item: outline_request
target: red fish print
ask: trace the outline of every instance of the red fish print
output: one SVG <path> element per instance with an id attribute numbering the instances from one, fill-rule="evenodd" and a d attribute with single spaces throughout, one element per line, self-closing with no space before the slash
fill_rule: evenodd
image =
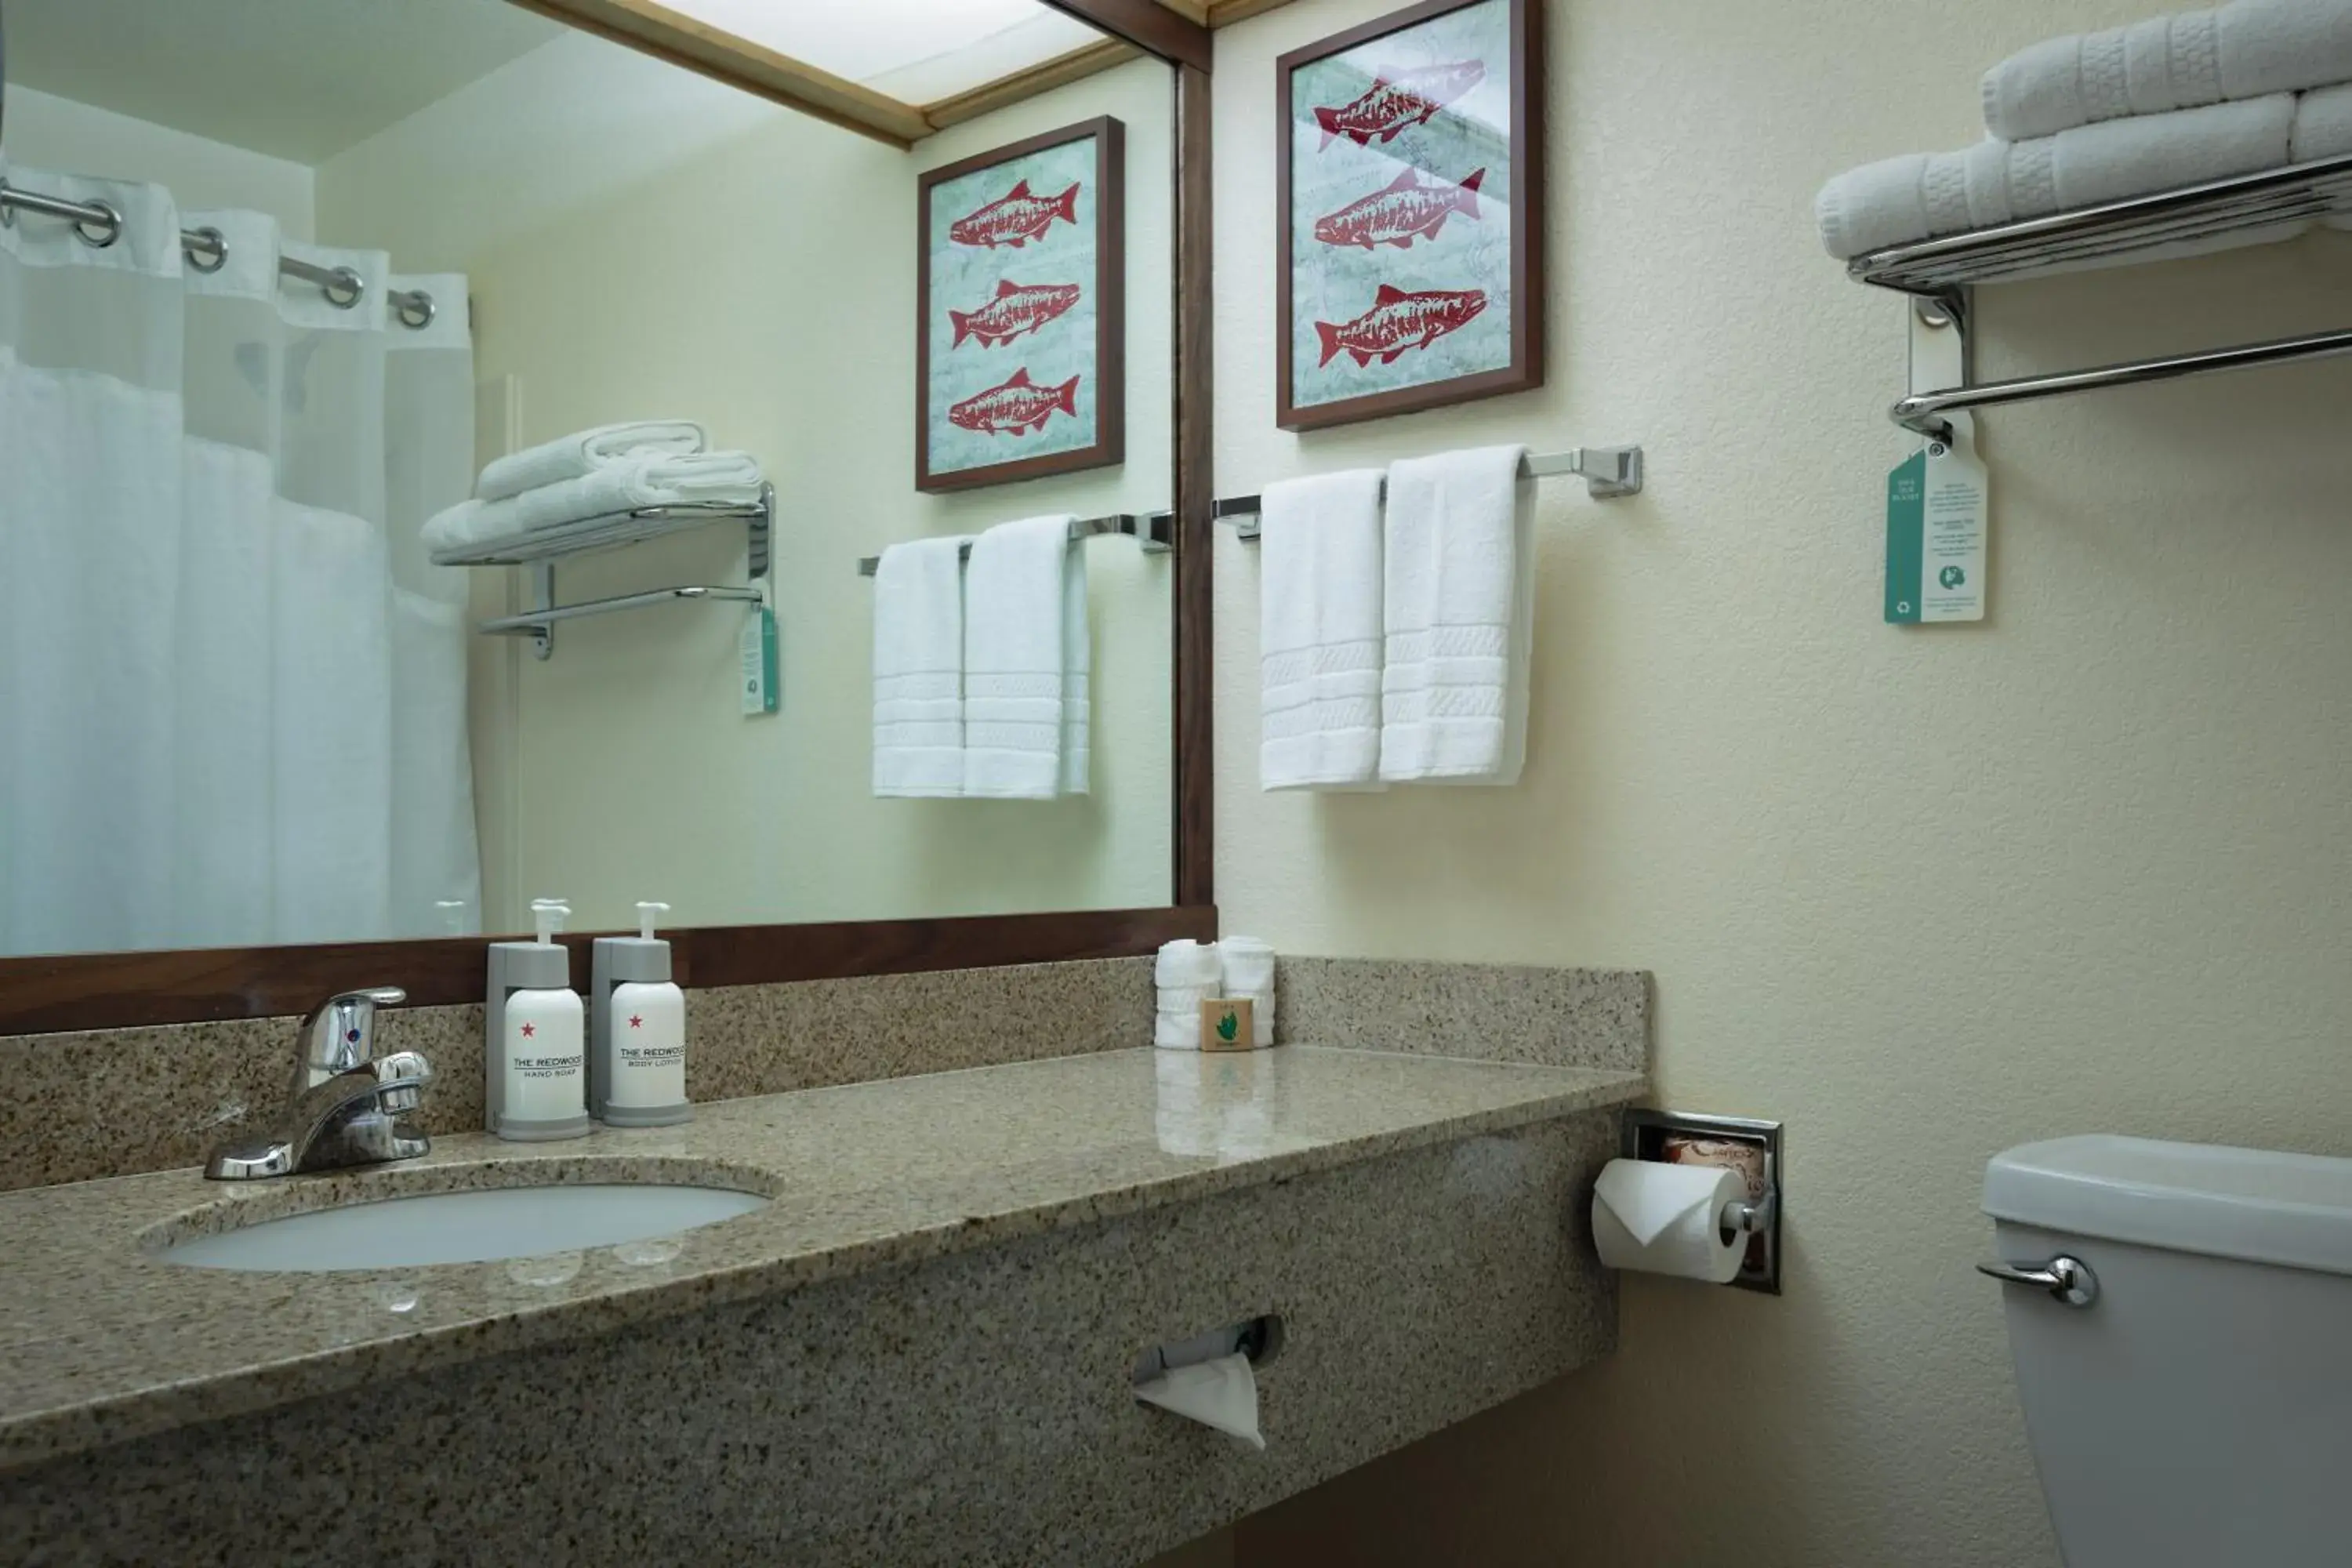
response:
<path id="1" fill-rule="evenodd" d="M 1448 104 L 1479 84 L 1486 72 L 1483 60 L 1470 60 L 1400 71 L 1377 70 L 1370 89 L 1343 107 L 1317 107 L 1312 112 L 1322 132 L 1318 153 L 1342 135 L 1362 146 L 1376 137 L 1388 142 L 1409 125 L 1426 122 Z"/>
<path id="2" fill-rule="evenodd" d="M 1021 285 L 1007 279 L 999 282 L 994 295 L 986 305 L 971 311 L 950 310 L 947 313 L 953 329 L 952 349 L 970 337 L 985 348 L 1008 342 L 1024 331 L 1034 332 L 1072 308 L 1079 299 L 1082 288 L 1076 284 Z"/>
<path id="3" fill-rule="evenodd" d="M 1075 375 L 1058 386 L 1042 387 L 1032 383 L 1025 366 L 1016 371 L 1006 382 L 950 406 L 949 420 L 959 427 L 991 434 L 1042 431 L 1053 411 L 1076 415 L 1076 395 L 1081 377 Z"/>
<path id="4" fill-rule="evenodd" d="M 1076 182 L 1055 197 L 1042 197 L 1033 195 L 1025 178 L 1005 195 L 951 223 L 949 233 L 951 241 L 968 246 L 1020 247 L 1029 240 L 1040 238 L 1055 217 L 1076 224 L 1076 200 L 1080 187 Z"/>
<path id="5" fill-rule="evenodd" d="M 1344 351 L 1361 367 L 1377 356 L 1383 364 L 1394 362 L 1407 348 L 1427 348 L 1435 339 L 1458 330 L 1485 310 L 1487 299 L 1483 289 L 1407 292 L 1384 283 L 1378 289 L 1373 308 L 1347 323 L 1315 322 L 1322 348 L 1318 369 Z"/>
<path id="6" fill-rule="evenodd" d="M 1437 238 L 1447 217 L 1457 210 L 1474 220 L 1480 216 L 1476 195 L 1486 170 L 1480 168 L 1455 185 L 1441 180 L 1433 184 L 1421 184 L 1418 172 L 1409 168 L 1389 185 L 1316 221 L 1315 238 L 1337 246 L 1358 245 L 1369 251 L 1381 243 L 1409 249 L 1415 237 Z"/>

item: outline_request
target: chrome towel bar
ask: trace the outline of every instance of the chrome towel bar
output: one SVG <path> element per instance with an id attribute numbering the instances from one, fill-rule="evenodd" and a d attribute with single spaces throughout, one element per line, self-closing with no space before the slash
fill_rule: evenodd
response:
<path id="1" fill-rule="evenodd" d="M 1533 479 L 1571 474 L 1585 479 L 1593 500 L 1621 499 L 1641 493 L 1644 477 L 1643 447 L 1632 446 L 1570 449 L 1557 453 L 1530 454 L 1522 461 L 1521 475 Z M 1238 539 L 1247 542 L 1259 539 L 1263 498 L 1256 494 L 1216 500 L 1213 513 L 1218 521 L 1234 523 Z"/>
<path id="2" fill-rule="evenodd" d="M 1173 514 L 1163 511 L 1139 514 L 1117 514 L 1073 520 L 1068 534 L 1073 544 L 1089 538 L 1116 535 L 1137 538 L 1144 553 L 1164 553 L 1173 549 Z M 879 569 L 879 555 L 860 558 L 857 564 L 858 576 L 873 577 Z M 959 553 L 968 561 L 971 546 L 967 543 Z"/>

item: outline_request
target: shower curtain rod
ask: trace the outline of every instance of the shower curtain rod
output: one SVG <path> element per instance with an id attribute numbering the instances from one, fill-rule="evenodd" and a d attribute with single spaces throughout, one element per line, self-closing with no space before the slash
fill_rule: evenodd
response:
<path id="1" fill-rule="evenodd" d="M 124 220 L 119 209 L 103 201 L 80 203 L 14 187 L 0 179 L 0 225 L 13 225 L 15 213 L 20 210 L 70 221 L 78 237 L 96 249 L 110 247 L 121 237 Z M 288 257 L 278 258 L 279 274 L 318 286 L 331 304 L 346 310 L 357 307 L 366 291 L 365 280 L 350 267 L 326 267 Z M 219 229 L 208 226 L 180 232 L 180 242 L 192 266 L 204 274 L 218 271 L 227 258 L 227 242 Z M 434 321 L 436 308 L 428 291 L 394 289 L 387 294 L 396 317 L 404 326 L 419 331 Z"/>

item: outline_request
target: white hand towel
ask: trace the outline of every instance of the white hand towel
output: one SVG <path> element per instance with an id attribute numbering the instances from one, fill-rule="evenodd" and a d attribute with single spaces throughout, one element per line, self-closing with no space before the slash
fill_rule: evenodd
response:
<path id="1" fill-rule="evenodd" d="M 740 451 L 667 457 L 641 457 L 610 463 L 588 474 L 495 500 L 468 500 L 441 511 L 426 522 L 422 534 L 428 549 L 441 551 L 643 507 L 689 501 L 756 500 L 764 476 L 756 459 Z"/>
<path id="2" fill-rule="evenodd" d="M 982 798 L 1051 799 L 1061 792 L 1066 646 L 1063 627 L 1071 517 L 1063 513 L 990 528 L 974 542 L 966 574 L 964 795 Z"/>
<path id="3" fill-rule="evenodd" d="M 963 623 L 961 538 L 947 536 L 890 546 L 881 554 L 874 586 L 872 790 L 877 797 L 954 797 L 962 794 L 964 720 L 962 689 Z"/>
<path id="4" fill-rule="evenodd" d="M 1816 198 L 1816 216 L 1824 247 L 1838 259 L 1949 233 L 2085 206 L 2284 164 L 2297 118 L 2293 95 L 2279 96 L 2088 125 L 2022 143 L 1988 142 L 1958 153 L 1906 154 L 1846 172 L 1825 184 Z M 2252 242 L 2285 236 L 2265 232 Z"/>
<path id="5" fill-rule="evenodd" d="M 1253 1004 L 1253 1044 L 1261 1049 L 1274 1044 L 1276 1005 L 1276 956 L 1269 943 L 1248 936 L 1221 937 L 1218 946 L 1225 996 L 1249 998 Z"/>
<path id="6" fill-rule="evenodd" d="M 480 473 L 474 493 L 483 500 L 496 500 L 589 474 L 600 468 L 630 458 L 698 454 L 708 449 L 708 434 L 699 424 L 680 420 L 658 420 L 616 424 L 579 432 L 492 460 Z"/>
<path id="7" fill-rule="evenodd" d="M 1060 790 L 1064 795 L 1083 795 L 1090 792 L 1090 652 L 1091 630 L 1088 611 L 1088 585 L 1085 550 L 1073 548 L 1066 552 L 1061 623 L 1063 660 L 1062 717 L 1059 742 L 1061 755 Z"/>
<path id="8" fill-rule="evenodd" d="M 1156 1005 L 1153 1044 L 1166 1049 L 1198 1049 L 1199 1041 L 1199 1004 L 1220 994 L 1222 963 L 1218 943 L 1180 940 L 1163 943 L 1155 958 Z"/>
<path id="9" fill-rule="evenodd" d="M 1265 489 L 1261 520 L 1262 789 L 1270 790 L 1374 786 L 1378 774 L 1381 647 L 1381 472 L 1364 468 L 1276 482 Z"/>
<path id="10" fill-rule="evenodd" d="M 1199 1016 L 1196 1009 L 1188 1016 L 1163 1012 L 1155 1016 L 1153 1043 L 1156 1048 L 1170 1050 L 1197 1050 L 1199 1047 Z"/>
<path id="11" fill-rule="evenodd" d="M 2142 116 L 2352 80 L 2352 0 L 2242 0 L 2219 8 L 2160 16 L 2093 34 L 2044 40 L 2012 56 L 1987 72 L 1980 84 L 1985 124 L 1993 136 L 2014 142 L 2053 135 L 2073 128 L 2123 117 Z"/>
<path id="12" fill-rule="evenodd" d="M 1384 652 L 1381 777 L 1389 782 L 1428 781 L 1503 785 L 1516 784 L 1524 763 L 1533 618 L 1532 487 L 1519 477 L 1525 447 L 1507 446 L 1459 451 L 1397 463 L 1389 470 L 1384 566 Z"/>

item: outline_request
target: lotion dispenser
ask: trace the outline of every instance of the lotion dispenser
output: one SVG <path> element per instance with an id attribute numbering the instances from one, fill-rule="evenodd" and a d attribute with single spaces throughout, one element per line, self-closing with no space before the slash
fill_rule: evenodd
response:
<path id="1" fill-rule="evenodd" d="M 553 939 L 570 908 L 562 900 L 540 899 L 531 903 L 538 940 L 489 944 L 486 1016 L 488 1127 L 501 1139 L 522 1142 L 551 1141 L 586 1135 L 592 1129 L 584 1100 L 583 1008 L 579 995 L 569 987 L 569 953 Z"/>
<path id="2" fill-rule="evenodd" d="M 638 902 L 639 936 L 598 938 L 593 944 L 590 1018 L 590 1103 L 594 1116 L 614 1127 L 655 1127 L 688 1121 L 692 1116 L 685 1082 L 685 998 L 673 981 L 670 944 L 655 937 L 655 919 L 671 908 L 664 902 Z"/>

